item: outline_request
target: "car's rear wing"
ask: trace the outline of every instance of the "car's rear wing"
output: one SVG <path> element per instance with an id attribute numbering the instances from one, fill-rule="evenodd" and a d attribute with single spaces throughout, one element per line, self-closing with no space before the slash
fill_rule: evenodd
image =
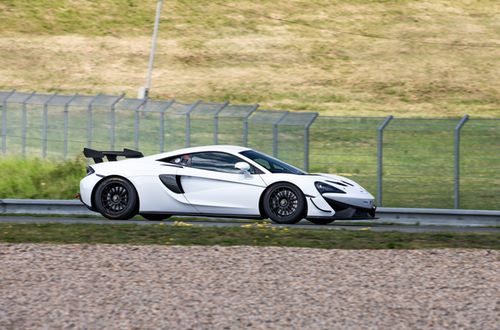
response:
<path id="1" fill-rule="evenodd" d="M 116 161 L 117 157 L 134 158 L 140 158 L 144 157 L 141 152 L 125 148 L 121 151 L 100 151 L 88 148 L 84 148 L 83 153 L 86 158 L 92 158 L 95 163 L 99 163 L 103 162 L 103 158 L 106 157 L 108 161 Z"/>

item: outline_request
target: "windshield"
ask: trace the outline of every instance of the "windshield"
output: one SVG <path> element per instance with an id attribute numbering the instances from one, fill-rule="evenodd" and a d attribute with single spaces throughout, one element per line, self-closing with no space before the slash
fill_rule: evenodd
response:
<path id="1" fill-rule="evenodd" d="M 262 153 L 252 150 L 247 150 L 239 153 L 252 160 L 265 168 L 272 173 L 286 173 L 299 175 L 303 175 L 307 174 L 307 173 L 291 165 L 272 157 Z"/>

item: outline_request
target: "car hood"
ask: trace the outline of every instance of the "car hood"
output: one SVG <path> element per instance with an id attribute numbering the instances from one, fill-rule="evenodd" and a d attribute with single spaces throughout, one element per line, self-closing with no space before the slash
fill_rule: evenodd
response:
<path id="1" fill-rule="evenodd" d="M 323 173 L 318 173 L 313 175 L 316 176 L 319 178 L 323 179 L 336 181 L 346 183 L 355 186 L 359 186 L 359 184 L 358 184 L 354 181 L 345 177 L 339 175 Z"/>
<path id="2" fill-rule="evenodd" d="M 352 193 L 357 195 L 360 194 L 365 194 L 373 199 L 373 196 L 364 188 L 360 185 L 354 181 L 345 177 L 337 175 L 331 174 L 320 173 L 315 175 L 318 179 L 323 181 L 329 184 L 332 184 L 338 188 L 342 189 L 348 193 Z"/>

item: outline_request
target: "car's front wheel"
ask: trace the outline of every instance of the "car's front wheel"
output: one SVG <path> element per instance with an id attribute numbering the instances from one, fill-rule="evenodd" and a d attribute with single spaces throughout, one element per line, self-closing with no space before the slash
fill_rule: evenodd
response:
<path id="1" fill-rule="evenodd" d="M 293 224 L 299 222 L 304 216 L 306 212 L 306 203 L 304 195 L 296 186 L 286 183 L 278 183 L 265 192 L 263 199 L 264 210 L 269 218 L 273 221 L 280 224 Z"/>
<path id="2" fill-rule="evenodd" d="M 124 179 L 115 177 L 104 179 L 104 181 L 97 187 L 95 194 L 95 208 L 105 217 L 114 220 L 126 220 L 131 218 L 136 215 L 137 211 L 138 199 L 137 192 L 131 183 Z"/>

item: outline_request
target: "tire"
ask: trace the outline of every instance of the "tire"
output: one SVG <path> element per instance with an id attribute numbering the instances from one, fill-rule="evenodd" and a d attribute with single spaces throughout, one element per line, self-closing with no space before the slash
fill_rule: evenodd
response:
<path id="1" fill-rule="evenodd" d="M 331 223 L 335 221 L 334 219 L 330 219 L 326 218 L 327 219 L 306 219 L 309 221 L 313 223 L 313 224 L 320 225 L 326 225 Z"/>
<path id="2" fill-rule="evenodd" d="M 141 214 L 141 216 L 147 220 L 152 221 L 160 221 L 168 219 L 168 218 L 172 216 L 168 214 Z"/>
<path id="3" fill-rule="evenodd" d="M 263 197 L 263 207 L 266 214 L 273 222 L 281 224 L 293 224 L 298 222 L 303 218 L 306 213 L 306 203 L 304 195 L 296 186 L 286 183 L 278 183 L 266 191 Z"/>
<path id="4" fill-rule="evenodd" d="M 98 212 L 100 212 L 106 218 L 114 220 L 128 220 L 137 214 L 138 206 L 138 198 L 136 190 L 130 182 L 124 179 L 116 177 L 111 177 L 104 180 L 97 188 L 94 196 L 95 206 Z"/>

